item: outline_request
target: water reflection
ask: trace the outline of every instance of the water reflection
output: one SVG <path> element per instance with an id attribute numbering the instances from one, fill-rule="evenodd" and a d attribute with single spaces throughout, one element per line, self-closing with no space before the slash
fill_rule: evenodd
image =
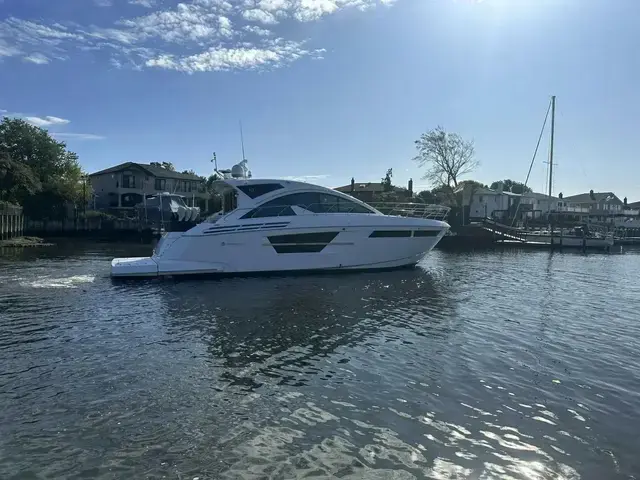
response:
<path id="1" fill-rule="evenodd" d="M 327 275 L 234 279 L 171 283 L 162 286 L 163 298 L 169 309 L 170 330 L 192 330 L 208 344 L 211 355 L 219 360 L 218 364 L 228 369 L 224 374 L 232 381 L 252 389 L 261 386 L 254 377 L 267 376 L 282 384 L 301 386 L 308 384 L 309 376 L 317 373 L 312 364 L 319 359 L 329 356 L 341 348 L 354 346 L 367 347 L 367 339 L 383 329 L 418 327 L 419 335 L 446 335 L 450 326 L 442 324 L 444 318 L 450 318 L 455 305 L 447 301 L 446 290 L 437 287 L 429 273 L 422 268 L 384 273 Z M 411 309 L 420 304 L 430 315 L 421 315 Z M 386 342 L 400 339 L 400 332 L 387 337 Z M 348 363 L 346 356 L 339 362 Z"/>

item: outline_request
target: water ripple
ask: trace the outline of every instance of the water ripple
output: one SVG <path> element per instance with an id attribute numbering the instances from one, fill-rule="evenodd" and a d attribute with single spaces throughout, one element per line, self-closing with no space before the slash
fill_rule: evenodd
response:
<path id="1" fill-rule="evenodd" d="M 640 398 L 640 326 L 638 314 L 640 251 L 616 255 L 586 255 L 507 251 L 461 254 L 434 252 L 415 270 L 370 274 L 112 283 L 108 277 L 109 259 L 114 256 L 147 254 L 145 246 L 74 245 L 0 258 L 0 408 L 5 419 L 0 428 L 0 478 L 154 478 L 225 479 L 269 478 L 466 479 L 627 479 L 640 472 L 636 449 Z"/>

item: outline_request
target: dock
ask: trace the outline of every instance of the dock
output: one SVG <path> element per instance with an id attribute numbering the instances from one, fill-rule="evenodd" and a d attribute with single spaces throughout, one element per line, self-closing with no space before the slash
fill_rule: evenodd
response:
<path id="1" fill-rule="evenodd" d="M 469 248 L 486 248 L 498 245 L 527 248 L 559 250 L 564 249 L 572 249 L 609 251 L 614 244 L 613 236 L 592 237 L 586 236 L 566 235 L 563 229 L 551 234 L 537 234 L 503 224 L 490 219 L 485 219 L 481 221 L 474 222 L 461 228 L 456 234 L 443 237 L 440 243 L 440 248 L 464 249 Z"/>
<path id="2" fill-rule="evenodd" d="M 23 236 L 24 230 L 24 219 L 22 207 L 2 202 L 0 202 L 0 240 L 9 240 L 14 238 Z"/>

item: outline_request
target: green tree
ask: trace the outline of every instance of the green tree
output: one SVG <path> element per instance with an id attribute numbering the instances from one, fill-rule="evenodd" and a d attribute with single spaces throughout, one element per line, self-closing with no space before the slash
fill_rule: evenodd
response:
<path id="1" fill-rule="evenodd" d="M 182 171 L 182 174 L 187 174 L 197 176 L 196 172 L 192 169 L 190 169 Z"/>
<path id="2" fill-rule="evenodd" d="M 392 179 L 393 173 L 392 168 L 389 168 L 386 173 L 382 180 L 383 191 L 386 192 L 391 192 L 393 187 L 392 184 Z"/>
<path id="3" fill-rule="evenodd" d="M 532 189 L 520 182 L 509 179 L 498 181 L 493 182 L 490 187 L 492 190 L 496 190 L 502 185 L 503 190 L 517 194 L 521 194 L 525 193 L 532 192 Z"/>
<path id="4" fill-rule="evenodd" d="M 36 178 L 31 169 L 22 163 L 15 161 L 5 152 L 0 154 L 0 199 L 12 203 L 21 203 L 20 200 L 27 196 L 35 194 L 41 190 L 42 186 L 38 178 Z"/>
<path id="5" fill-rule="evenodd" d="M 438 203 L 438 200 L 436 195 L 430 191 L 428 190 L 424 190 L 417 193 L 416 198 L 426 204 L 431 204 Z"/>
<path id="6" fill-rule="evenodd" d="M 480 163 L 474 158 L 475 152 L 473 142 L 466 141 L 456 133 L 448 133 L 439 125 L 434 129 L 421 135 L 419 139 L 414 142 L 418 153 L 413 159 L 421 166 L 426 168 L 426 172 L 423 178 L 428 179 L 435 187 L 446 186 L 451 191 L 456 189 L 461 177 L 473 171 Z"/>
<path id="7" fill-rule="evenodd" d="M 82 195 L 83 174 L 76 153 L 67 150 L 65 142 L 59 142 L 50 136 L 46 130 L 33 126 L 22 120 L 4 117 L 0 124 L 0 194 L 5 200 L 23 205 L 26 215 L 35 218 L 52 218 L 60 215 L 66 202 L 82 202 Z"/>
<path id="8" fill-rule="evenodd" d="M 150 162 L 150 165 L 166 169 L 166 170 L 175 171 L 175 166 L 170 162 Z M 186 173 L 188 171 L 186 171 L 182 173 Z"/>

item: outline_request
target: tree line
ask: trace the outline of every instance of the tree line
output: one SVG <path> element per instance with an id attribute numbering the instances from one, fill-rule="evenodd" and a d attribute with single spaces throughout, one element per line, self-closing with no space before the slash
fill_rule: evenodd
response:
<path id="1" fill-rule="evenodd" d="M 80 204 L 87 200 L 90 188 L 84 185 L 85 175 L 79 163 L 77 154 L 67 149 L 65 143 L 57 141 L 49 135 L 46 130 L 32 125 L 21 119 L 4 117 L 0 123 L 0 201 L 23 206 L 25 215 L 35 218 L 60 218 L 64 213 L 64 207 L 69 202 Z"/>

